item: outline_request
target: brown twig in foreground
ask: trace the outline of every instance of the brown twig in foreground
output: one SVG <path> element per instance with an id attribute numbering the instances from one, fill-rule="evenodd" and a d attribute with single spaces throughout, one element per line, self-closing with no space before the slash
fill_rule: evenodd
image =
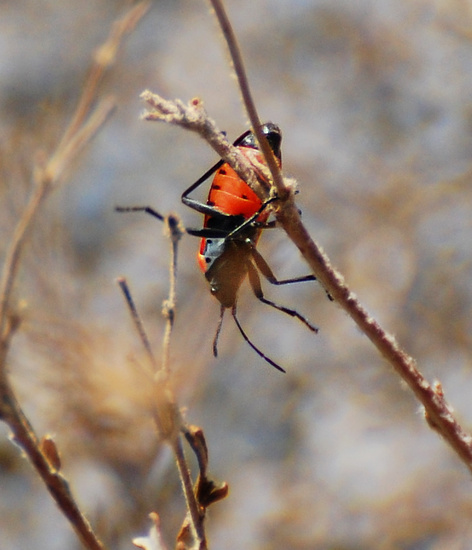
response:
<path id="1" fill-rule="evenodd" d="M 138 312 L 127 281 L 125 277 L 118 277 L 117 282 L 124 296 L 128 308 L 144 349 L 145 349 L 150 364 L 152 368 L 152 373 L 155 373 L 157 369 L 157 364 L 151 346 L 149 339 L 146 332 L 141 318 Z"/>
<path id="2" fill-rule="evenodd" d="M 62 176 L 64 171 L 103 125 L 114 109 L 114 101 L 107 99 L 100 103 L 96 110 L 82 127 L 57 149 L 48 161 L 42 166 L 38 166 L 35 171 L 34 184 L 34 190 L 16 226 L 6 254 L 0 284 L 0 334 L 3 342 L 7 336 L 6 331 L 10 305 L 11 295 L 18 269 L 24 243 L 29 230 L 43 202 Z M 7 348 L 3 347 L 0 356 L 0 371 L 4 363 Z"/>
<path id="3" fill-rule="evenodd" d="M 182 550 L 206 550 L 207 544 L 205 529 L 206 509 L 214 503 L 226 497 L 228 493 L 228 483 L 217 483 L 208 477 L 209 454 L 203 432 L 199 427 L 187 425 L 181 415 L 172 386 L 170 363 L 170 346 L 176 308 L 177 255 L 179 241 L 186 231 L 177 215 L 163 216 L 149 207 L 132 207 L 128 208 L 118 207 L 117 211 L 146 211 L 165 223 L 165 232 L 171 244 L 169 268 L 169 294 L 163 305 L 162 312 L 166 322 L 163 341 L 161 366 L 157 367 L 148 339 L 125 279 L 121 277 L 118 282 L 123 292 L 134 323 L 150 361 L 155 370 L 151 396 L 154 404 L 154 419 L 159 435 L 172 449 L 181 481 L 187 507 L 187 513 L 177 537 L 177 549 Z M 148 536 L 139 538 L 133 541 L 135 545 L 146 550 L 155 550 L 162 547 L 162 543 L 159 539 L 158 516 L 154 515 L 154 524 Z M 197 457 L 199 472 L 197 480 L 194 485 L 183 447 L 182 433 Z"/>
<path id="4" fill-rule="evenodd" d="M 28 457 L 61 510 L 70 522 L 81 541 L 89 550 L 100 550 L 104 547 L 93 531 L 87 520 L 80 510 L 69 488 L 67 481 L 48 459 L 32 427 L 17 400 L 6 372 L 7 356 L 11 339 L 16 323 L 11 322 L 10 302 L 11 294 L 18 270 L 22 251 L 28 231 L 44 200 L 57 182 L 63 170 L 102 125 L 111 112 L 113 105 L 107 100 L 64 146 L 62 150 L 57 151 L 43 169 L 38 171 L 35 189 L 16 227 L 6 257 L 0 287 L 0 325 L 1 329 L 0 352 L 0 417 L 12 431 L 14 441 L 19 444 Z"/>
<path id="5" fill-rule="evenodd" d="M 153 383 L 151 398 L 154 404 L 154 418 L 159 436 L 171 446 L 179 474 L 188 511 L 178 537 L 178 543 L 183 550 L 187 548 L 206 550 L 207 545 L 204 522 L 205 515 L 204 510 L 206 506 L 201 504 L 197 497 L 198 493 L 194 488 L 188 464 L 185 455 L 182 443 L 182 432 L 189 433 L 189 429 L 185 427 L 172 387 L 171 372 L 169 359 L 171 338 L 174 322 L 176 306 L 176 285 L 178 244 L 185 231 L 180 219 L 173 214 L 166 217 L 159 215 L 159 219 L 164 221 L 167 235 L 171 244 L 169 268 L 169 294 L 163 305 L 162 312 L 165 319 L 165 326 L 162 350 L 162 360 L 159 367 L 156 362 L 152 353 L 148 339 L 126 282 L 124 278 L 120 278 L 118 282 L 125 298 L 134 323 L 147 354 L 154 369 Z M 145 537 L 134 542 L 136 546 L 145 545 L 149 543 Z M 200 462 L 198 450 L 194 449 Z"/>
<path id="6" fill-rule="evenodd" d="M 169 272 L 170 283 L 169 294 L 163 305 L 163 314 L 166 320 L 166 327 L 163 341 L 162 364 L 155 377 L 155 386 L 156 406 L 155 419 L 159 431 L 169 443 L 173 451 L 185 498 L 188 512 L 177 538 L 178 549 L 207 550 L 207 543 L 205 525 L 206 508 L 212 504 L 226 497 L 228 493 L 228 487 L 227 483 L 217 484 L 207 477 L 208 459 L 208 452 L 203 432 L 200 428 L 186 425 L 181 417 L 171 385 L 169 359 L 171 335 L 173 327 L 176 305 L 177 245 L 185 230 L 180 220 L 174 215 L 169 215 L 165 221 L 171 245 Z M 183 432 L 197 458 L 199 466 L 199 473 L 197 481 L 194 487 L 182 444 L 182 434 Z"/>
<path id="7" fill-rule="evenodd" d="M 117 50 L 125 33 L 131 31 L 147 9 L 149 2 L 138 3 L 114 27 L 108 39 L 96 57 L 74 115 L 55 150 L 46 162 L 36 167 L 33 180 L 34 186 L 31 196 L 16 226 L 7 251 L 0 282 L 0 417 L 12 431 L 12 439 L 19 444 L 44 482 L 48 490 L 62 512 L 66 516 L 83 545 L 91 550 L 102 550 L 104 546 L 95 534 L 71 493 L 68 483 L 60 470 L 59 454 L 52 439 L 47 437 L 40 441 L 23 411 L 17 399 L 7 374 L 7 357 L 11 340 L 21 320 L 12 311 L 11 305 L 12 293 L 19 269 L 22 252 L 29 232 L 42 204 L 52 190 L 56 188 L 62 179 L 65 172 L 108 118 L 114 108 L 114 100 L 106 99 L 100 102 L 93 113 L 92 108 L 96 100 L 96 91 L 104 71 L 113 62 Z"/>
<path id="8" fill-rule="evenodd" d="M 179 410 L 171 384 L 171 374 L 169 360 L 171 336 L 174 323 L 176 304 L 176 284 L 178 243 L 185 232 L 181 220 L 174 215 L 169 215 L 165 220 L 166 228 L 171 244 L 169 268 L 169 294 L 163 305 L 163 315 L 166 321 L 162 353 L 162 363 L 155 376 L 154 392 L 155 398 L 155 420 L 160 435 L 168 442 L 172 449 L 181 481 L 182 487 L 186 502 L 188 513 L 184 523 L 188 537 L 184 543 L 184 548 L 194 548 L 200 550 L 206 550 L 207 546 L 204 521 L 204 515 L 197 501 L 190 472 L 183 449 L 181 433 L 184 428 L 184 423 Z"/>

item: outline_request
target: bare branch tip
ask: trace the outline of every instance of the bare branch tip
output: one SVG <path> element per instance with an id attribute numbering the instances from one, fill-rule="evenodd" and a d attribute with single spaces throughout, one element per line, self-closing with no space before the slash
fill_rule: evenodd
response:
<path id="1" fill-rule="evenodd" d="M 185 228 L 180 217 L 176 214 L 170 213 L 166 218 L 166 222 L 164 225 L 164 234 L 166 237 L 170 237 L 173 242 L 179 241 L 186 232 Z"/>

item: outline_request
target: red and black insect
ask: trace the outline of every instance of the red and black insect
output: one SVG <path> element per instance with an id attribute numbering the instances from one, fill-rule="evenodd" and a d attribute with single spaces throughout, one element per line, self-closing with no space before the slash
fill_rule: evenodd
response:
<path id="1" fill-rule="evenodd" d="M 217 343 L 225 310 L 230 309 L 236 324 L 245 341 L 265 360 L 280 371 L 285 372 L 280 366 L 267 356 L 253 344 L 243 329 L 237 317 L 237 294 L 244 280 L 248 278 L 255 296 L 262 302 L 300 320 L 313 332 L 318 332 L 317 328 L 295 310 L 277 304 L 264 297 L 260 281 L 259 272 L 272 284 L 279 285 L 316 280 L 313 275 L 283 280 L 278 280 L 267 263 L 255 248 L 263 228 L 274 227 L 274 223 L 268 222 L 270 213 L 267 207 L 276 197 L 263 202 L 251 188 L 237 174 L 228 163 L 220 161 L 209 170 L 182 194 L 182 203 L 205 215 L 202 229 L 186 229 L 187 233 L 201 237 L 200 247 L 197 256 L 198 262 L 210 285 L 211 293 L 217 298 L 221 305 L 220 317 L 213 344 L 213 354 L 217 356 Z M 263 163 L 264 161 L 257 145 L 255 137 L 249 130 L 233 142 L 248 159 Z M 281 132 L 278 126 L 272 123 L 267 123 L 262 126 L 262 130 L 280 166 L 281 163 Z M 210 177 L 215 172 L 206 204 L 189 197 L 192 192 Z M 121 211 L 142 210 L 162 219 L 161 215 L 150 207 L 117 208 Z"/>

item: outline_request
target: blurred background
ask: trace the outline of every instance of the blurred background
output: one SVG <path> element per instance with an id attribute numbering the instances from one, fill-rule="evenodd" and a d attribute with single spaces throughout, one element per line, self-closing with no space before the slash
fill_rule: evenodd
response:
<path id="1" fill-rule="evenodd" d="M 471 241 L 472 176 L 472 3 L 454 0 L 290 0 L 228 0 L 226 4 L 243 52 L 260 117 L 282 126 L 284 171 L 299 180 L 298 202 L 305 224 L 367 308 L 416 360 L 428 380 L 439 380 L 465 429 L 472 425 L 471 315 L 472 289 Z M 115 95 L 119 108 L 75 164 L 64 183 L 41 210 L 26 248 L 14 298 L 22 304 L 23 322 L 9 355 L 10 377 L 38 434 L 52 433 L 61 451 L 64 471 L 93 525 L 111 549 L 131 548 L 130 539 L 148 531 L 148 512 L 157 510 L 170 548 L 186 511 L 172 457 L 153 430 L 143 368 L 144 355 L 115 280 L 125 274 L 159 357 L 164 325 L 160 307 L 167 294 L 169 248 L 160 223 L 146 215 L 114 213 L 115 205 L 150 205 L 162 212 L 176 211 L 189 227 L 199 227 L 201 217 L 180 204 L 180 194 L 217 159 L 197 136 L 163 124 L 139 121 L 141 92 L 147 88 L 169 98 L 201 98 L 210 114 L 232 139 L 249 127 L 216 23 L 205 1 L 158 0 L 126 41 L 117 62 L 102 83 L 100 96 Z M 247 284 L 242 287 L 238 310 L 241 322 L 256 344 L 288 370 L 284 376 L 265 363 L 242 340 L 229 314 L 222 328 L 218 360 L 212 357 L 211 344 L 220 310 L 195 262 L 198 239 L 186 236 L 179 249 L 178 308 L 170 355 L 178 394 L 189 421 L 204 428 L 210 452 L 210 475 L 230 483 L 230 497 L 212 507 L 207 523 L 210 545 L 214 549 L 439 550 L 472 548 L 472 486 L 468 470 L 424 421 L 418 403 L 345 314 L 314 283 L 265 289 L 267 297 L 299 310 L 321 329 L 313 336 L 302 324 L 256 301 Z M 53 152 L 77 104 L 94 51 L 105 41 L 114 20 L 130 6 L 124 1 L 21 0 L 0 3 L 0 93 L 1 245 L 3 253 L 30 192 L 35 158 Z M 0 546 L 8 550 L 81 548 L 69 526 L 1 424 L 0 429 Z M 298 252 L 280 230 L 264 233 L 258 247 L 280 279 L 307 273 Z"/>

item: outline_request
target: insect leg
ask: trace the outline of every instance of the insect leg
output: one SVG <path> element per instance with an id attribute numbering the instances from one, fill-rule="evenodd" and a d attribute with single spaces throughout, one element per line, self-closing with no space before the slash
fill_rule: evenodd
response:
<path id="1" fill-rule="evenodd" d="M 187 189 L 182 193 L 181 199 L 184 204 L 197 211 L 204 214 L 212 215 L 212 211 L 208 211 L 211 207 L 189 197 L 187 196 L 191 193 L 210 177 L 215 172 L 224 164 L 224 160 L 220 160 L 203 174 L 202 176 Z M 236 139 L 233 143 L 234 147 L 238 145 L 252 132 L 249 129 Z"/>
<path id="2" fill-rule="evenodd" d="M 252 250 L 252 255 L 255 262 L 259 270 L 270 283 L 276 285 L 281 285 L 309 281 L 313 281 L 317 278 L 312 274 L 304 276 L 282 280 L 278 280 L 275 276 L 272 270 L 265 260 L 255 247 Z"/>
<path id="3" fill-rule="evenodd" d="M 318 332 L 318 328 L 313 325 L 303 316 L 295 310 L 277 304 L 265 298 L 262 289 L 259 276 L 255 267 L 249 260 L 248 265 L 248 275 L 251 286 L 255 295 L 260 301 L 293 317 L 297 318 L 311 330 L 316 333 Z M 313 279 L 302 278 L 298 280 L 311 280 Z M 288 280 L 288 282 L 296 282 L 296 280 Z"/>
<path id="4" fill-rule="evenodd" d="M 155 217 L 161 221 L 165 220 L 163 216 L 158 212 L 151 207 L 147 206 L 136 206 L 134 207 L 117 207 L 116 206 L 115 211 L 122 212 L 145 212 Z"/>
<path id="5" fill-rule="evenodd" d="M 218 353 L 217 346 L 219 335 L 221 331 L 224 313 L 225 311 L 225 307 L 221 305 L 220 312 L 220 316 L 215 334 L 213 342 L 213 353 L 214 357 L 217 357 Z"/>
<path id="6" fill-rule="evenodd" d="M 270 267 L 255 247 L 252 250 L 252 255 L 258 268 L 267 280 L 272 284 L 277 285 L 281 285 L 299 282 L 312 281 L 316 280 L 316 277 L 314 275 L 310 275 L 294 278 L 283 280 L 277 280 Z M 327 296 L 330 301 L 334 301 L 332 296 L 325 290 Z"/>
<path id="7" fill-rule="evenodd" d="M 184 198 L 182 195 L 182 201 L 185 205 L 194 210 L 202 214 L 214 217 L 218 217 L 222 219 L 227 218 L 229 215 L 217 209 L 216 207 L 202 203 L 199 201 L 186 197 Z"/>
<path id="8" fill-rule="evenodd" d="M 258 348 L 254 345 L 245 332 L 242 327 L 236 315 L 236 306 L 233 306 L 232 311 L 232 315 L 239 330 L 244 339 L 253 350 L 262 358 L 272 366 L 278 370 L 285 373 L 286 372 L 283 368 L 268 357 Z"/>
<path id="9" fill-rule="evenodd" d="M 186 232 L 191 235 L 203 238 L 224 238 L 228 236 L 228 231 L 223 229 L 211 228 L 203 228 L 199 229 L 187 228 Z"/>

